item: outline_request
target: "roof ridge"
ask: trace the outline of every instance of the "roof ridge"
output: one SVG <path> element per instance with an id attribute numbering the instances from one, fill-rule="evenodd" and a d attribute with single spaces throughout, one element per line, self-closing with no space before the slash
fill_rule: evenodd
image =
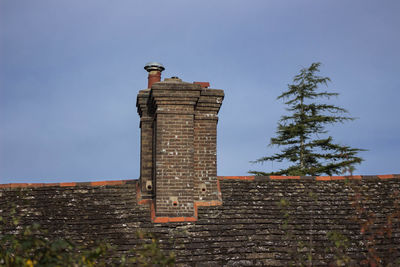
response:
<path id="1" fill-rule="evenodd" d="M 400 179 L 400 174 L 386 174 L 382 175 L 363 175 L 341 176 L 218 176 L 218 180 L 247 180 L 251 181 L 256 180 L 312 180 L 323 181 L 344 180 L 348 179 L 359 180 L 387 179 Z M 49 183 L 14 183 L 0 184 L 0 188 L 19 188 L 50 187 L 55 186 L 62 187 L 89 186 L 95 186 L 118 185 L 129 184 L 133 183 L 137 181 L 137 179 L 128 179 L 126 180 L 111 180 L 88 182 L 71 182 Z"/>
<path id="2" fill-rule="evenodd" d="M 321 181 L 344 180 L 348 179 L 355 180 L 362 180 L 385 179 L 400 179 L 400 174 L 387 174 L 383 175 L 359 175 L 337 176 L 272 176 L 274 175 L 268 176 L 218 176 L 218 180 L 252 180 L 250 181 L 257 180 L 314 180 Z"/>
<path id="3" fill-rule="evenodd" d="M 0 184 L 0 188 L 25 188 L 46 187 L 65 187 L 86 186 L 93 186 L 93 187 L 97 186 L 116 185 L 120 185 L 133 183 L 137 181 L 137 179 L 130 179 L 128 180 L 107 180 L 103 181 L 85 182 L 71 182 L 49 183 L 14 183 Z"/>

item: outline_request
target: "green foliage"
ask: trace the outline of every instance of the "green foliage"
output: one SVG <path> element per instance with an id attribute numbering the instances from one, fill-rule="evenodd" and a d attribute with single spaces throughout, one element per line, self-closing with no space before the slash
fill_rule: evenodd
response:
<path id="1" fill-rule="evenodd" d="M 145 244 L 140 248 L 136 250 L 137 256 L 131 260 L 131 263 L 135 263 L 139 266 L 147 267 L 154 266 L 174 266 L 175 260 L 175 255 L 171 252 L 168 256 L 164 254 L 164 252 L 160 250 L 159 241 L 151 234 L 146 234 L 142 232 L 139 232 L 138 235 L 140 239 L 151 239 L 151 242 Z"/>
<path id="2" fill-rule="evenodd" d="M 270 145 L 283 146 L 282 151 L 271 156 L 263 157 L 252 163 L 261 163 L 267 161 L 289 161 L 292 165 L 287 168 L 274 172 L 267 173 L 258 171 L 251 171 L 249 172 L 258 175 L 300 175 L 298 176 L 310 175 L 314 176 L 324 174 L 332 175 L 341 173 L 346 168 L 352 169 L 354 165 L 363 162 L 362 158 L 356 156 L 358 152 L 363 150 L 333 143 L 332 136 L 320 137 L 327 133 L 326 128 L 327 125 L 349 121 L 355 119 L 344 115 L 348 112 L 344 109 L 331 104 L 316 102 L 316 99 L 324 98 L 328 99 L 339 94 L 325 91 L 317 91 L 321 85 L 327 85 L 331 78 L 315 75 L 319 71 L 320 63 L 313 63 L 310 67 L 301 69 L 300 73 L 294 77 L 293 84 L 288 85 L 288 90 L 281 94 L 277 99 L 284 99 L 289 111 L 290 115 L 282 116 L 278 124 L 277 132 L 277 136 L 270 139 Z"/>
<path id="3" fill-rule="evenodd" d="M 0 265 L 9 267 L 24 266 L 90 266 L 109 266 L 105 261 L 105 257 L 111 250 L 111 246 L 104 243 L 100 243 L 91 249 L 87 249 L 77 246 L 71 241 L 59 238 L 55 239 L 49 239 L 46 231 L 40 228 L 39 224 L 34 224 L 26 226 L 20 225 L 20 219 L 16 214 L 16 209 L 11 207 L 10 216 L 6 219 L 0 216 Z"/>
<path id="4" fill-rule="evenodd" d="M 327 232 L 327 237 L 331 242 L 333 245 L 328 248 L 328 252 L 332 253 L 334 256 L 334 262 L 330 265 L 337 266 L 356 266 L 355 262 L 347 255 L 347 251 L 350 245 L 350 243 L 348 239 L 345 235 L 337 231 Z"/>

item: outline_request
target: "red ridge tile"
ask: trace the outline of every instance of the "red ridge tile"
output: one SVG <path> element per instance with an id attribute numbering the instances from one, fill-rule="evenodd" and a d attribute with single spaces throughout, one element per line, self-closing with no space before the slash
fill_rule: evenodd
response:
<path id="1" fill-rule="evenodd" d="M 300 176 L 269 176 L 271 180 L 272 179 L 278 180 L 282 180 L 297 179 L 295 180 L 300 179 Z"/>
<path id="2" fill-rule="evenodd" d="M 394 178 L 396 177 L 392 174 L 388 175 L 378 175 L 376 176 L 380 179 L 389 179 Z"/>
<path id="3" fill-rule="evenodd" d="M 331 177 L 332 176 L 318 176 L 314 178 L 318 181 L 328 181 L 332 180 Z"/>
<path id="4" fill-rule="evenodd" d="M 76 186 L 77 183 L 75 182 L 66 182 L 62 183 L 59 183 L 59 186 L 62 187 L 72 187 Z"/>
<path id="5" fill-rule="evenodd" d="M 28 183 L 11 183 L 9 187 L 12 188 L 27 187 L 28 187 Z"/>
<path id="6" fill-rule="evenodd" d="M 345 180 L 346 178 L 347 177 L 341 176 L 331 176 L 331 180 Z M 351 179 L 350 177 L 349 179 Z"/>
<path id="7" fill-rule="evenodd" d="M 113 181 L 100 181 L 90 182 L 90 185 L 92 186 L 96 186 L 113 185 L 121 185 L 126 183 L 126 180 L 117 180 Z"/>
<path id="8" fill-rule="evenodd" d="M 255 179 L 254 176 L 219 176 L 218 178 L 222 180 L 228 180 L 232 179 L 241 180 L 253 180 Z"/>

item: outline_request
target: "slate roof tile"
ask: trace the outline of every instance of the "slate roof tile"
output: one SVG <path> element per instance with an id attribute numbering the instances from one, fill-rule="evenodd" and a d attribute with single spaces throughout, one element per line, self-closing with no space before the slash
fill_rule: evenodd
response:
<path id="1" fill-rule="evenodd" d="M 181 266 L 274 266 L 286 266 L 291 260 L 290 249 L 308 250 L 299 246 L 299 241 L 309 244 L 312 240 L 313 257 L 316 264 L 324 265 L 333 260 L 333 254 L 324 250 L 333 245 L 326 235 L 332 231 L 339 231 L 348 237 L 349 241 L 348 253 L 353 257 L 359 259 L 366 253 L 367 236 L 360 234 L 360 224 L 352 220 L 356 212 L 350 201 L 359 189 L 366 209 L 375 214 L 375 221 L 383 222 L 395 209 L 395 192 L 400 190 L 400 175 L 388 175 L 384 176 L 364 176 L 349 180 L 333 177 L 321 179 L 310 177 L 295 179 L 271 179 L 267 177 L 220 177 L 220 184 L 223 206 L 198 206 L 198 220 L 194 222 L 152 223 L 149 204 L 141 205 L 137 203 L 136 188 L 136 180 L 129 181 L 61 184 L 48 185 L 44 184 L 0 185 L 0 216 L 7 217 L 12 202 L 23 215 L 22 222 L 26 224 L 38 222 L 54 236 L 69 238 L 88 245 L 95 239 L 103 239 L 119 247 L 117 253 L 124 253 L 137 244 L 141 243 L 136 234 L 137 230 L 155 234 L 160 240 L 161 245 L 166 251 L 173 250 L 177 256 L 177 264 Z M 400 221 L 393 220 L 393 235 L 389 238 L 376 238 L 378 250 L 382 251 L 387 258 L 400 257 Z M 285 209 L 277 204 L 284 198 L 288 205 Z M 9 232 L 16 229 L 3 229 Z M 285 220 L 284 212 L 289 214 Z M 394 249 L 389 256 L 389 249 Z"/>

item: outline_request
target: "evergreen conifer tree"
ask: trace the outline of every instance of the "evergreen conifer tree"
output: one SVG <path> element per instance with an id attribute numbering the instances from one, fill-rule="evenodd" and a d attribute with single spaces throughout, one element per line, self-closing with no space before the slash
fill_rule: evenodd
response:
<path id="1" fill-rule="evenodd" d="M 327 86 L 327 82 L 330 81 L 330 77 L 322 77 L 315 75 L 319 71 L 320 63 L 312 63 L 311 67 L 301 69 L 300 73 L 294 77 L 293 84 L 288 85 L 288 90 L 282 93 L 277 99 L 284 99 L 290 113 L 290 115 L 282 116 L 278 124 L 276 133 L 276 137 L 271 138 L 270 145 L 275 145 L 284 147 L 281 152 L 270 156 L 264 157 L 252 162 L 257 163 L 268 161 L 288 161 L 293 164 L 287 168 L 274 172 L 267 173 L 258 171 L 250 171 L 249 173 L 260 175 L 295 175 L 303 176 L 307 175 L 316 176 L 323 174 L 331 175 L 338 174 L 348 170 L 352 171 L 355 165 L 360 163 L 364 160 L 357 156 L 358 152 L 363 150 L 333 143 L 333 138 L 329 136 L 322 138 L 322 136 L 327 133 L 326 126 L 330 124 L 341 123 L 355 119 L 346 115 L 347 111 L 345 109 L 329 104 L 316 102 L 316 99 L 324 98 L 328 99 L 339 94 L 324 91 L 320 92 L 317 91 L 320 85 Z"/>

